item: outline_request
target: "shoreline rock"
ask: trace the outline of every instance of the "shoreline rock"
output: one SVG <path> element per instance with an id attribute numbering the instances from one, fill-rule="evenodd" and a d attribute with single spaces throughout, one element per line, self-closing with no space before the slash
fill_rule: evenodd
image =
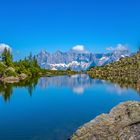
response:
<path id="1" fill-rule="evenodd" d="M 94 119 L 88 123 L 85 124 L 81 127 L 74 133 L 70 139 L 71 140 L 139 140 L 140 138 L 140 102 L 134 101 L 126 101 L 128 102 L 121 103 L 112 109 L 109 114 L 102 114 L 98 116 Z"/>
<path id="2" fill-rule="evenodd" d="M 6 77 L 4 78 L 0 78 L 0 81 L 7 83 L 12 83 L 10 84 L 15 83 L 17 83 L 21 81 L 21 80 L 25 80 L 28 76 L 25 74 L 24 73 L 20 74 L 20 75 L 15 77 L 13 76 Z"/>
<path id="3" fill-rule="evenodd" d="M 2 78 L 0 79 L 2 82 L 9 83 L 16 83 L 20 81 L 19 77 L 10 76 L 8 77 Z"/>
<path id="4" fill-rule="evenodd" d="M 23 80 L 27 78 L 28 76 L 25 74 L 23 73 L 19 75 L 20 80 Z"/>

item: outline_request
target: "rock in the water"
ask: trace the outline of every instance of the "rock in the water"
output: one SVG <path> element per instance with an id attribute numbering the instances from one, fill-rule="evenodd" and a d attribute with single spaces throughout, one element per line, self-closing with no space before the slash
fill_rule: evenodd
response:
<path id="1" fill-rule="evenodd" d="M 112 109 L 109 114 L 103 114 L 95 118 L 95 119 L 79 128 L 73 135 L 70 139 L 71 140 L 140 140 L 140 102 L 132 101 L 127 101 L 129 102 L 122 103 Z"/>

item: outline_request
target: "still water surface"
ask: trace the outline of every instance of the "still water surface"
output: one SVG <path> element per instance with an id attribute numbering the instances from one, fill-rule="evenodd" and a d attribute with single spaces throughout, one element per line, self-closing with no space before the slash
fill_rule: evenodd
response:
<path id="1" fill-rule="evenodd" d="M 77 75 L 73 76 L 67 76 L 47 77 L 43 77 L 37 80 L 31 82 L 23 83 L 16 85 L 2 85 L 1 83 L 0 90 L 0 140 L 65 140 L 80 126 L 85 123 L 89 121 L 98 115 L 102 113 L 108 113 L 111 108 L 121 102 L 129 100 L 135 100 L 140 101 L 140 96 L 138 92 L 133 89 L 127 88 L 128 89 L 119 87 L 119 85 L 107 82 L 107 81 L 95 79 L 91 79 L 88 75 Z"/>

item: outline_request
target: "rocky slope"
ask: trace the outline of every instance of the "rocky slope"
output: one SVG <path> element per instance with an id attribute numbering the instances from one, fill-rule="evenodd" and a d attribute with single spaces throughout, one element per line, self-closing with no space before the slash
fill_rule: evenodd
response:
<path id="1" fill-rule="evenodd" d="M 129 102 L 122 103 L 112 109 L 109 114 L 103 114 L 95 118 L 95 119 L 79 128 L 73 135 L 70 139 L 71 140 L 139 140 L 140 138 L 140 102 L 132 101 L 127 101 Z"/>
<path id="2" fill-rule="evenodd" d="M 120 85 L 127 85 L 124 87 L 130 87 L 135 88 L 139 93 L 140 91 L 140 59 L 140 51 L 137 52 L 137 53 L 129 57 L 127 57 L 123 58 L 116 62 L 111 63 L 101 67 L 93 67 L 86 72 L 93 78 L 97 78 L 112 81 L 110 82 L 118 83 Z"/>

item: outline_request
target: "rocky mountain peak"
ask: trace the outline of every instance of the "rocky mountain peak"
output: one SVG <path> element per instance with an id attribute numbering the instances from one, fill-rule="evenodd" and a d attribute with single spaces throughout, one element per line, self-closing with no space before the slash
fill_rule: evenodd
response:
<path id="1" fill-rule="evenodd" d="M 38 55 L 37 57 L 39 65 L 44 68 L 48 69 L 65 70 L 68 68 L 70 68 L 73 70 L 79 71 L 80 70 L 85 70 L 89 68 L 94 65 L 95 66 L 99 66 L 107 64 L 111 62 L 119 60 L 122 57 L 129 56 L 130 54 L 127 48 L 119 46 L 118 48 L 114 50 L 110 53 L 105 53 L 97 54 L 87 51 L 82 47 L 84 46 L 77 46 L 72 49 L 66 52 L 61 52 L 63 51 L 58 50 L 54 53 L 49 53 L 45 50 L 41 51 Z"/>

